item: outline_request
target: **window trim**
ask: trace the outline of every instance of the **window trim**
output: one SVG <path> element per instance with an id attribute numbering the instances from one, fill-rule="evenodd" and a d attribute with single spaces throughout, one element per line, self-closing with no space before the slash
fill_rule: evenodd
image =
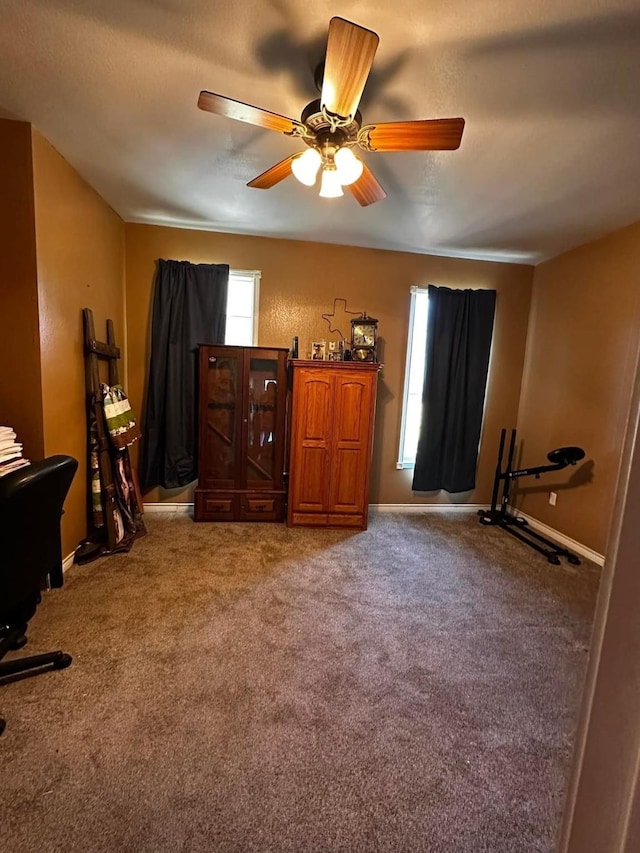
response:
<path id="1" fill-rule="evenodd" d="M 253 278 L 254 289 L 253 294 L 253 302 L 252 317 L 253 321 L 251 346 L 258 346 L 258 338 L 259 318 L 258 316 L 261 275 L 261 270 L 250 270 L 230 268 L 229 273 L 229 279 L 232 275 L 243 276 L 249 278 Z"/>
<path id="2" fill-rule="evenodd" d="M 414 342 L 414 331 L 416 307 L 416 294 L 428 294 L 428 286 L 410 286 L 410 303 L 409 322 L 407 338 L 407 346 L 403 392 L 402 399 L 400 433 L 396 468 L 400 470 L 405 469 L 414 469 L 415 462 L 404 460 L 404 449 L 407 421 L 407 414 L 410 379 L 410 371 Z"/>

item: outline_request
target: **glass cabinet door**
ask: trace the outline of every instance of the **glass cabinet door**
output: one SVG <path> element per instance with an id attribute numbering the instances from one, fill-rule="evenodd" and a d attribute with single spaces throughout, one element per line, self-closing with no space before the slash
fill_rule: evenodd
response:
<path id="1" fill-rule="evenodd" d="M 278 359 L 270 354 L 257 352 L 249 354 L 247 386 L 246 435 L 246 465 L 247 487 L 252 488 L 272 488 L 276 469 L 276 416 L 278 373 Z"/>
<path id="2" fill-rule="evenodd" d="M 203 486 L 219 488 L 234 488 L 238 474 L 237 452 L 239 426 L 238 417 L 238 401 L 241 397 L 241 384 L 242 373 L 240 360 L 242 356 L 241 351 L 236 354 L 222 353 L 211 346 L 208 351 L 206 384 L 207 402 L 206 445 L 204 450 L 206 462 L 206 481 Z"/>

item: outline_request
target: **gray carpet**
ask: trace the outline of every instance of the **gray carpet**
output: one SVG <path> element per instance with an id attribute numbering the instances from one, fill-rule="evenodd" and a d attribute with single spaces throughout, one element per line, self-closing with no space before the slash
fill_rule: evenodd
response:
<path id="1" fill-rule="evenodd" d="M 474 516 L 382 515 L 372 518 L 368 533 L 295 529 L 279 525 L 195 524 L 187 517 L 147 517 L 149 532 L 129 553 L 70 570 L 64 589 L 48 594 L 31 624 L 26 654 L 61 647 L 75 657 L 71 667 L 0 687 L 0 706 L 8 724 L 0 743 L 0 845 L 5 853 L 195 851 L 217 852 L 424 851 L 431 853 L 551 853 L 560 818 L 599 575 L 594 565 L 556 567 L 501 531 L 481 527 Z"/>

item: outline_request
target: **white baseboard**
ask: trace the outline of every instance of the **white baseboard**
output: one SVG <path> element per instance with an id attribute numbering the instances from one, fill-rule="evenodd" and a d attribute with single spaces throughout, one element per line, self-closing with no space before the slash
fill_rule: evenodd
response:
<path id="1" fill-rule="evenodd" d="M 461 512 L 476 513 L 480 510 L 490 508 L 485 504 L 417 504 L 370 504 L 369 509 L 375 512 L 420 513 L 452 513 Z"/>
<path id="2" fill-rule="evenodd" d="M 380 512 L 399 512 L 403 513 L 430 512 L 476 512 L 481 509 L 488 509 L 488 505 L 484 504 L 370 504 L 368 509 Z M 193 513 L 194 502 L 150 502 L 143 505 L 144 512 L 153 513 Z"/>
<path id="3" fill-rule="evenodd" d="M 181 513 L 188 514 L 193 512 L 194 506 L 194 502 L 151 502 L 149 503 L 144 503 L 143 509 L 145 513 Z"/>
<path id="4" fill-rule="evenodd" d="M 563 534 L 523 512 L 516 510 L 510 506 L 510 512 L 526 520 L 532 528 L 556 542 L 562 546 L 603 567 L 606 557 Z"/>
<path id="5" fill-rule="evenodd" d="M 62 570 L 64 574 L 74 563 L 75 552 L 73 552 L 63 559 L 62 564 Z"/>
<path id="6" fill-rule="evenodd" d="M 417 513 L 426 512 L 476 512 L 481 509 L 488 509 L 488 505 L 484 504 L 370 504 L 369 509 L 374 511 L 385 512 Z M 150 502 L 143 505 L 144 512 L 153 513 L 193 513 L 194 502 Z"/>

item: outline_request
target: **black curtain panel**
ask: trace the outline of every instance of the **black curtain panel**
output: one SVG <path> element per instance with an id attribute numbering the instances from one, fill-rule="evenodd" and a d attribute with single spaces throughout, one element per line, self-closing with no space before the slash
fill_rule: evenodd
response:
<path id="1" fill-rule="evenodd" d="M 159 485 L 167 489 L 183 486 L 197 479 L 197 453 L 198 435 L 197 402 L 198 386 L 197 381 L 198 343 L 224 343 L 229 272 L 229 265 L 192 264 L 186 261 L 159 260 L 155 283 L 151 335 L 151 351 L 143 432 L 141 478 L 144 489 Z"/>
<path id="2" fill-rule="evenodd" d="M 491 290 L 460 290 L 429 286 L 425 376 L 422 403 L 422 420 L 417 451 L 413 482 L 413 491 L 428 491 L 445 490 L 452 493 L 467 491 L 474 488 L 495 310 L 496 292 Z"/>

